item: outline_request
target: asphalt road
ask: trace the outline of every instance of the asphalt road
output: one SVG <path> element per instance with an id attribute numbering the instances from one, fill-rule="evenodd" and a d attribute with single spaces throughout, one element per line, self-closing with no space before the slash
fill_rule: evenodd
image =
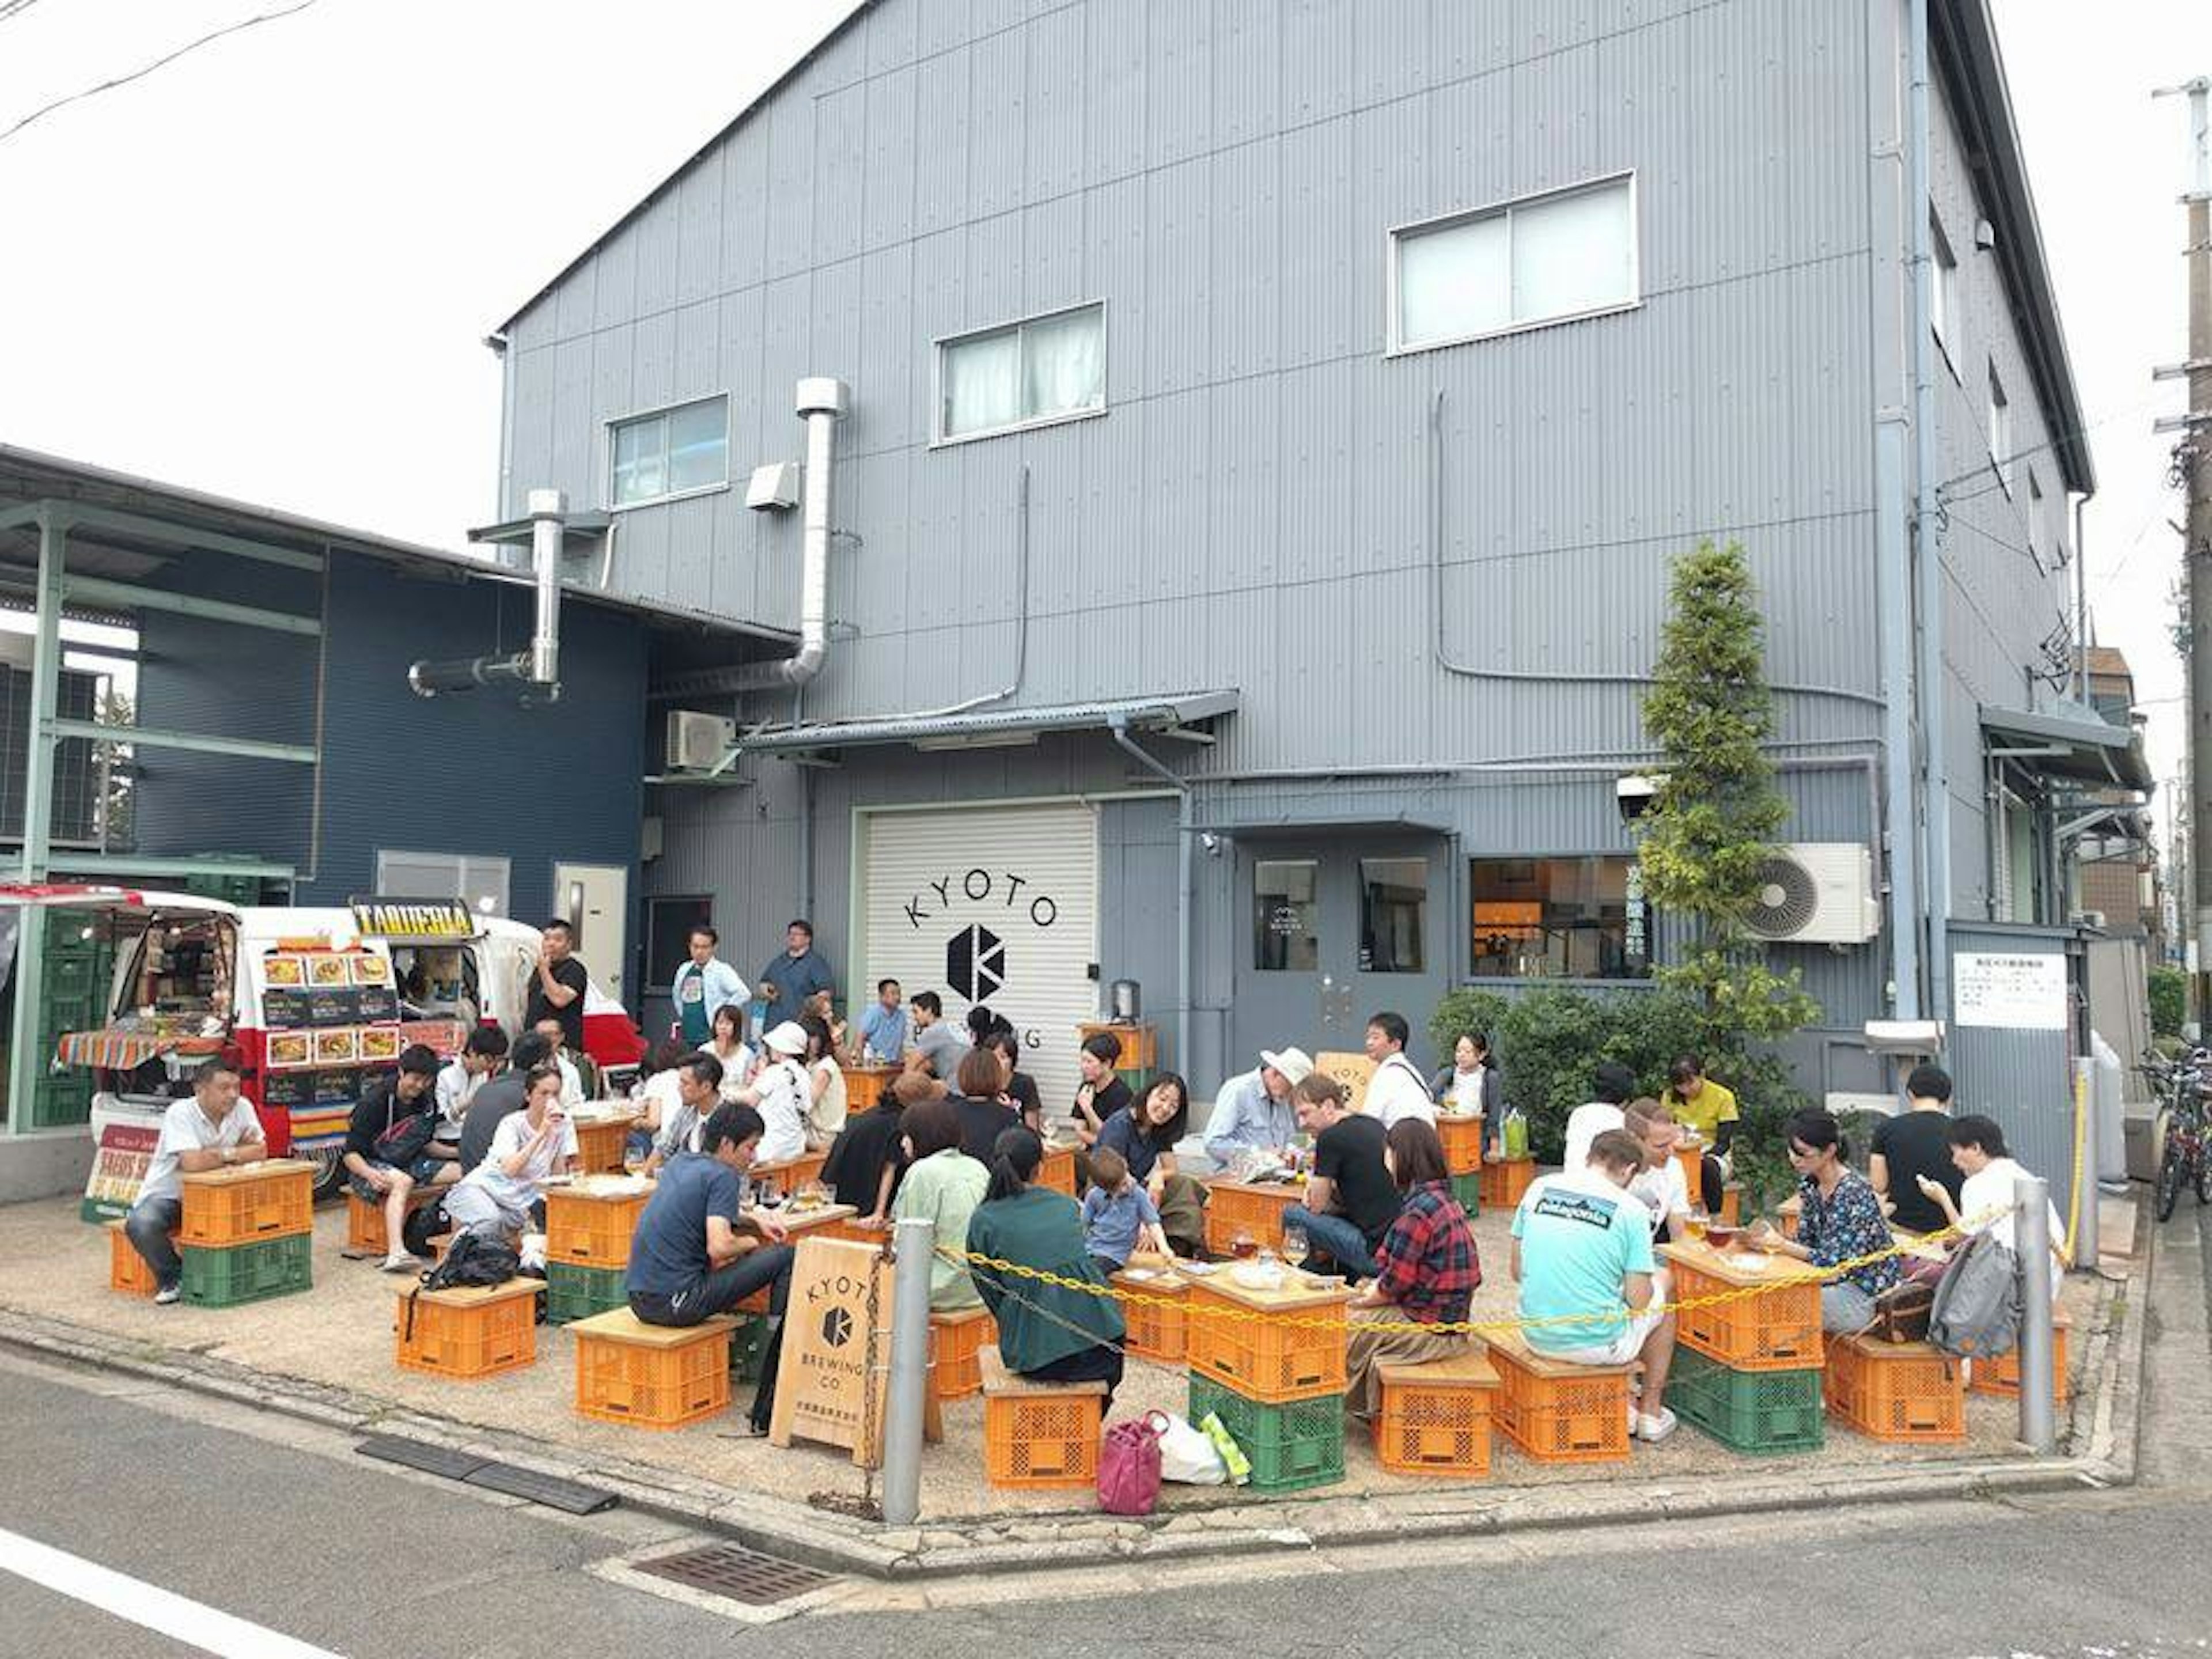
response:
<path id="1" fill-rule="evenodd" d="M 365 1462 L 343 1437 L 137 1382 L 0 1359 L 0 1529 L 66 1554 L 58 1564 L 0 1535 L 0 1655 L 343 1654 L 351 1656 L 589 1656 L 710 1651 L 791 1658 L 1124 1659 L 1134 1650 L 1355 1657 L 1462 1653 L 1966 1659 L 1966 1656 L 2136 1659 L 2212 1649 L 2212 1577 L 2195 1568 L 2212 1479 L 2212 1316 L 2204 1294 L 2212 1249 L 2191 1210 L 2175 1217 L 2153 1319 L 2145 1483 L 2128 1492 L 1564 1534 L 1178 1570 L 1091 1569 L 1058 1582 L 986 1581 L 917 1591 L 849 1587 L 847 1607 L 762 1628 L 610 1579 L 627 1556 L 677 1548 L 686 1538 L 671 1524 L 623 1512 L 579 1522 Z M 199 1604 L 199 1647 L 158 1635 L 97 1604 L 159 1620 L 158 1589 Z M 274 1636 L 208 1625 L 211 1614 L 249 1622 Z M 88 1562 L 137 1583 L 88 1583 Z"/>

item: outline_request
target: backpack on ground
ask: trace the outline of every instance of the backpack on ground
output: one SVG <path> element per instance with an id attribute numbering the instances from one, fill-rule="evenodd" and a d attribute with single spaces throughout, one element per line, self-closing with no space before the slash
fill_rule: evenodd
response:
<path id="1" fill-rule="evenodd" d="M 402 1244 L 408 1255 L 428 1260 L 434 1254 L 433 1241 L 438 1237 L 451 1231 L 451 1224 L 447 1215 L 443 1196 L 436 1196 L 410 1210 L 402 1224 Z"/>
<path id="2" fill-rule="evenodd" d="M 2012 1351 L 2018 1340 L 2022 1314 L 2017 1255 L 1990 1233 L 1972 1236 L 1949 1261 L 1936 1289 L 1929 1317 L 1928 1339 L 1941 1352 L 1967 1358 L 1993 1358 Z"/>

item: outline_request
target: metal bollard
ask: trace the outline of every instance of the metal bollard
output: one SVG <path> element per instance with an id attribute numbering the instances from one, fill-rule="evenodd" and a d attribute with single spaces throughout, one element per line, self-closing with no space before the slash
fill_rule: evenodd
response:
<path id="1" fill-rule="evenodd" d="M 890 1362 L 884 1446 L 884 1516 L 888 1525 L 909 1527 L 919 1519 L 921 1462 L 925 1427 L 930 1316 L 929 1293 L 935 1231 L 933 1221 L 920 1218 L 898 1220 L 892 1235 L 896 1261 L 893 1283 Z"/>
<path id="2" fill-rule="evenodd" d="M 2049 1220 L 2049 1188 L 2045 1179 L 2025 1175 L 2015 1180 L 2016 1230 L 2021 1300 L 2021 1323 L 2018 1349 L 2020 1372 L 2020 1438 L 2037 1455 L 2049 1455 L 2056 1443 L 2053 1377 L 2052 1261 Z"/>

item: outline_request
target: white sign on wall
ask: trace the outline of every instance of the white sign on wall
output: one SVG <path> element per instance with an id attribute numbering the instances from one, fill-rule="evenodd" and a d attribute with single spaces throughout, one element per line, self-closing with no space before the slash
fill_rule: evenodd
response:
<path id="1" fill-rule="evenodd" d="M 1953 997 L 1955 1024 L 1960 1027 L 2063 1031 L 2069 1026 L 2066 961 L 2063 954 L 2043 952 L 1960 952 L 1954 957 Z"/>

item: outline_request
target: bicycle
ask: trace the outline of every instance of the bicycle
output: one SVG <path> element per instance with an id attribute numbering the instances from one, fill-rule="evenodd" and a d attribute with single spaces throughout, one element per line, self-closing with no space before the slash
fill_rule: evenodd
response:
<path id="1" fill-rule="evenodd" d="M 2206 1060 L 2201 1054 L 2193 1054 L 2188 1063 L 2166 1062 L 2148 1054 L 2139 1069 L 2154 1080 L 2161 1103 L 2157 1118 L 2158 1160 L 2154 1189 L 2158 1222 L 2171 1218 L 2185 1179 L 2195 1187 L 2200 1206 L 2212 1203 L 2212 1131 L 2209 1131 L 2204 1102 Z"/>

